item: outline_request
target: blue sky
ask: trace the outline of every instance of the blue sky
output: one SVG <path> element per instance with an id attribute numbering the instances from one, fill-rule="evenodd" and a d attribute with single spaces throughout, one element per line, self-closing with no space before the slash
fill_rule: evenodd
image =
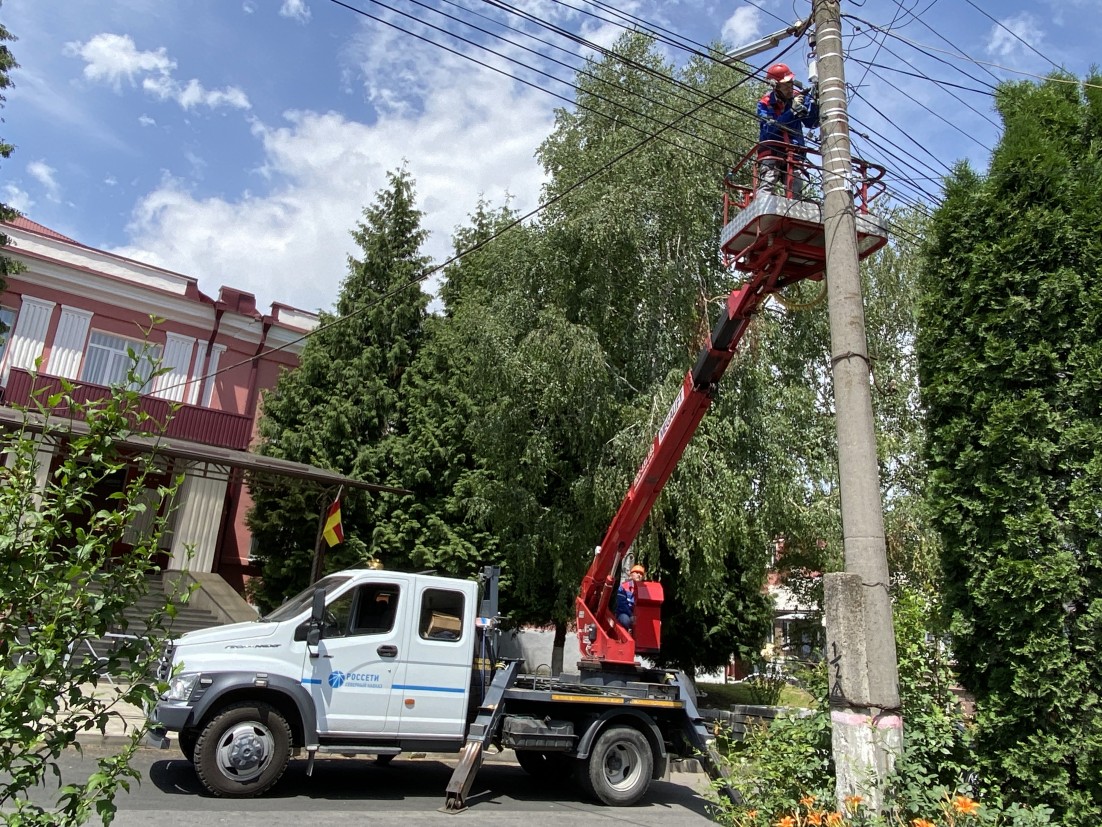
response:
<path id="1" fill-rule="evenodd" d="M 632 18 L 689 42 L 742 45 L 810 14 L 810 1 L 536 0 L 494 4 L 478 0 L 345 0 L 350 5 L 461 52 L 457 55 L 329 0 L 2 0 L 0 19 L 19 40 L 10 46 L 21 66 L 13 75 L 0 132 L 17 150 L 0 168 L 0 198 L 39 222 L 87 244 L 195 276 L 210 295 L 223 283 L 255 292 L 262 308 L 275 301 L 310 310 L 332 307 L 353 246 L 348 233 L 384 182 L 386 172 L 405 164 L 414 177 L 430 238 L 426 251 L 439 261 L 449 255 L 451 230 L 464 222 L 481 197 L 525 211 L 538 205 L 543 175 L 533 155 L 564 101 L 519 79 L 570 97 L 570 88 L 506 60 L 510 55 L 568 80 L 570 73 L 525 51 L 433 14 L 436 9 L 489 29 L 504 21 L 511 39 L 548 57 L 577 64 L 590 51 L 512 13 L 519 10 L 608 46 Z M 965 157 L 982 170 L 999 134 L 987 84 L 1045 74 L 1056 63 L 1081 76 L 1099 58 L 1102 0 L 866 0 L 861 5 L 844 0 L 848 81 L 857 87 L 851 101 L 855 151 L 894 169 L 905 197 L 913 198 L 920 186 L 934 196 L 947 164 Z M 425 27 L 430 22 L 492 47 L 497 55 Z M 784 55 L 802 78 L 806 73 L 802 43 Z M 767 67 L 779 49 L 748 59 L 756 67 Z M 681 63 L 686 50 L 667 46 L 669 59 Z M 501 71 L 464 59 L 469 54 Z M 524 38 L 523 30 L 555 45 Z"/>

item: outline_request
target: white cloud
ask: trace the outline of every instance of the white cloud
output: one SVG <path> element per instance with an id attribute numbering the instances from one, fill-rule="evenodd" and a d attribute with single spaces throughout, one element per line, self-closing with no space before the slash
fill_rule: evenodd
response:
<path id="1" fill-rule="evenodd" d="M 139 124 L 145 127 L 152 126 L 156 126 L 156 120 L 153 118 L 143 113 L 138 119 Z"/>
<path id="2" fill-rule="evenodd" d="M 242 10 L 247 14 L 252 14 L 256 12 L 257 8 L 256 3 L 251 0 L 246 0 L 242 5 Z"/>
<path id="3" fill-rule="evenodd" d="M 168 176 L 138 203 L 128 229 L 133 242 L 113 252 L 199 277 L 201 289 L 213 296 L 223 284 L 255 292 L 261 308 L 275 300 L 309 310 L 332 307 L 346 271 L 347 256 L 357 251 L 349 234 L 386 181 L 386 173 L 408 163 L 430 238 L 425 249 L 438 263 L 451 255 L 451 233 L 466 222 L 482 194 L 497 206 L 505 205 L 509 192 L 527 195 L 513 206 L 523 210 L 533 207 L 543 176 L 533 157 L 534 149 L 551 128 L 551 109 L 543 94 L 485 75 L 481 84 L 470 84 L 470 77 L 451 72 L 450 81 L 437 88 L 418 115 L 395 113 L 369 126 L 335 112 L 287 111 L 282 124 L 270 125 L 254 120 L 253 133 L 264 155 L 259 171 L 272 188 L 264 194 L 245 193 L 231 198 L 201 198 L 192 194 L 184 182 Z"/>
<path id="4" fill-rule="evenodd" d="M 26 214 L 36 204 L 27 192 L 10 183 L 3 186 L 3 200 L 5 204 L 21 213 Z"/>
<path id="5" fill-rule="evenodd" d="M 176 66 L 175 62 L 169 59 L 164 48 L 154 51 L 138 51 L 134 42 L 129 36 L 102 32 L 84 43 L 74 42 L 67 43 L 64 51 L 67 55 L 79 57 L 85 61 L 84 76 L 91 81 L 108 83 L 118 91 L 124 79 L 134 86 L 136 76 L 149 74 L 168 75 Z"/>
<path id="6" fill-rule="evenodd" d="M 303 23 L 308 22 L 311 17 L 311 12 L 304 0 L 284 0 L 279 12 L 280 16 L 291 18 Z"/>
<path id="7" fill-rule="evenodd" d="M 27 173 L 40 183 L 45 190 L 48 200 L 55 202 L 60 202 L 60 187 L 56 179 L 56 169 L 40 160 L 27 163 Z"/>
<path id="8" fill-rule="evenodd" d="M 985 48 L 989 56 L 1007 58 L 1032 52 L 1031 47 L 1043 52 L 1044 35 L 1041 21 L 1034 15 L 1028 12 L 1023 12 L 1002 20 L 991 27 Z"/>
<path id="9" fill-rule="evenodd" d="M 208 90 L 197 78 L 181 83 L 172 76 L 178 64 L 170 58 L 163 47 L 155 51 L 139 51 L 130 36 L 101 32 L 84 43 L 71 42 L 66 45 L 66 54 L 84 59 L 85 63 L 83 74 L 90 81 L 107 83 L 119 92 L 125 79 L 131 86 L 140 85 L 142 89 L 160 100 L 173 100 L 186 111 L 201 106 L 216 109 L 224 106 L 239 109 L 250 109 L 250 103 L 246 93 L 239 88 L 231 86 L 221 90 Z"/>
<path id="10" fill-rule="evenodd" d="M 174 97 L 185 111 L 201 105 L 214 109 L 223 106 L 228 106 L 239 109 L 249 109 L 250 105 L 247 95 L 240 89 L 236 87 L 227 87 L 222 90 L 206 90 L 197 80 L 192 79 L 178 91 Z"/>
<path id="11" fill-rule="evenodd" d="M 721 30 L 721 36 L 724 42 L 733 47 L 738 47 L 762 37 L 762 15 L 759 9 L 753 6 L 740 6 L 724 23 Z"/>

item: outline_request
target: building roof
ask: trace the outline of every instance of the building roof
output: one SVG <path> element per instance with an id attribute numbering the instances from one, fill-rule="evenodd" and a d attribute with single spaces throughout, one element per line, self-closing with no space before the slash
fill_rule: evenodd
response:
<path id="1" fill-rule="evenodd" d="M 11 226 L 56 240 L 81 246 L 85 246 L 71 238 L 20 215 L 13 221 L 9 222 Z"/>

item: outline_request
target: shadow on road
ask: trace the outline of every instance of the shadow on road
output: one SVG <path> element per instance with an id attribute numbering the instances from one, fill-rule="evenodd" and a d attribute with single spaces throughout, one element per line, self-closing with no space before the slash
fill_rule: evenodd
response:
<path id="1" fill-rule="evenodd" d="M 413 800 L 424 802 L 425 810 L 443 807 L 446 788 L 453 771 L 453 766 L 439 760 L 398 758 L 386 765 L 367 760 L 334 758 L 315 760 L 313 777 L 306 777 L 306 760 L 292 761 L 282 779 L 264 799 L 304 798 L 330 802 L 351 801 L 398 801 Z M 605 808 L 589 800 L 571 780 L 534 778 L 515 764 L 488 762 L 478 773 L 468 799 L 470 809 L 498 805 L 503 798 L 521 802 L 568 802 L 582 808 L 608 812 Z M 191 764 L 181 759 L 153 761 L 148 772 L 150 781 L 165 794 L 212 798 L 202 787 Z M 704 816 L 708 813 L 707 801 L 686 784 L 656 781 L 637 807 L 676 806 Z"/>

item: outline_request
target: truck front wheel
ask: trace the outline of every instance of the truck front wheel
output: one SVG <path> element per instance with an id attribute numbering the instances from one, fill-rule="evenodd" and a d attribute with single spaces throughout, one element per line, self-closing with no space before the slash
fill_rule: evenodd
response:
<path id="1" fill-rule="evenodd" d="M 249 797 L 259 795 L 271 788 L 286 770 L 290 756 L 291 733 L 289 724 L 278 710 L 266 703 L 241 703 L 228 706 L 212 719 L 197 737 L 194 752 L 194 763 L 198 777 L 208 791 L 217 796 L 230 797 Z"/>
<path id="2" fill-rule="evenodd" d="M 587 760 L 579 764 L 578 779 L 583 789 L 605 804 L 612 806 L 629 806 L 637 802 L 646 792 L 649 786 L 653 769 L 653 755 L 647 738 L 634 727 L 616 726 L 607 730 L 598 737 Z"/>
<path id="3" fill-rule="evenodd" d="M 195 757 L 195 749 L 198 733 L 192 729 L 186 729 L 180 731 L 177 736 L 178 745 L 186 760 L 191 763 L 194 763 Z"/>

